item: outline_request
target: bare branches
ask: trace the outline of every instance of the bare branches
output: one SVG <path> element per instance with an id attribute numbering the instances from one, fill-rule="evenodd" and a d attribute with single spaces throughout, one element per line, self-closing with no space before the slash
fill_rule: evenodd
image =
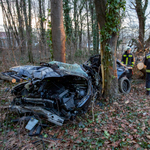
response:
<path id="1" fill-rule="evenodd" d="M 143 8 L 144 14 L 146 10 L 148 5 L 148 0 L 145 0 L 145 3 Z"/>

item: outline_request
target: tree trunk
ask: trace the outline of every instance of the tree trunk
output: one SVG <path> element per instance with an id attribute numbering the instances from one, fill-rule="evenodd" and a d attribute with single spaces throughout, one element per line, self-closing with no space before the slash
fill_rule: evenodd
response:
<path id="1" fill-rule="evenodd" d="M 79 13 L 80 19 L 80 25 L 79 38 L 79 49 L 82 50 L 82 28 L 83 22 L 82 21 L 82 17 L 81 12 L 82 14 L 82 10 L 81 8 Z"/>
<path id="2" fill-rule="evenodd" d="M 65 31 L 68 41 L 70 39 L 72 32 L 72 25 L 70 15 L 71 6 L 69 6 L 69 0 L 63 0 L 64 2 L 64 9 L 63 7 L 64 11 L 64 21 L 66 32 Z"/>
<path id="3" fill-rule="evenodd" d="M 33 63 L 33 59 L 32 48 L 32 41 L 31 30 L 32 32 L 31 27 L 31 0 L 28 0 L 29 8 L 28 7 L 29 15 L 29 21 L 27 17 L 26 5 L 26 1 L 24 0 L 23 1 L 23 8 L 25 21 L 26 29 L 26 36 L 27 40 L 28 54 L 29 62 Z"/>
<path id="4" fill-rule="evenodd" d="M 62 0 L 51 0 L 51 15 L 52 31 L 52 39 L 54 54 L 54 59 L 57 61 L 66 62 L 65 57 L 65 34 L 63 22 L 63 9 Z"/>
<path id="5" fill-rule="evenodd" d="M 135 5 L 136 3 L 135 8 L 138 18 L 139 24 L 139 42 L 138 49 L 140 50 L 144 50 L 144 44 L 145 30 L 145 23 L 146 19 L 145 12 L 147 8 L 148 4 L 148 0 L 146 0 L 143 2 L 140 0 L 135 0 Z M 144 3 L 145 1 L 145 5 Z"/>
<path id="6" fill-rule="evenodd" d="M 29 19 L 28 32 L 28 37 L 29 35 L 28 40 L 28 52 L 29 62 L 33 63 L 34 61 L 33 60 L 32 47 L 32 33 L 31 20 L 32 16 L 31 18 L 31 0 L 28 0 L 28 6 L 29 4 L 28 8 L 29 6 L 28 12 L 29 10 Z"/>
<path id="7" fill-rule="evenodd" d="M 97 29 L 97 25 L 96 16 L 94 8 L 94 4 L 92 0 L 90 0 L 89 6 L 91 15 L 92 29 L 93 44 L 93 49 L 94 53 L 98 52 L 96 51 L 97 47 L 97 36 L 98 30 L 95 29 Z"/>
<path id="8" fill-rule="evenodd" d="M 45 17 L 44 4 L 43 5 L 44 1 L 43 0 L 39 0 L 39 12 L 40 26 L 40 45 L 41 51 L 44 55 L 44 52 L 46 57 L 46 51 L 45 44 L 46 46 L 45 36 L 45 32 L 44 25 Z"/>
<path id="9" fill-rule="evenodd" d="M 16 4 L 17 14 L 19 25 L 19 33 L 21 42 L 20 40 L 21 44 L 21 47 L 20 45 L 21 48 L 20 47 L 21 52 L 21 54 L 25 54 L 26 46 L 25 47 L 24 35 L 23 30 L 24 32 L 23 19 L 21 13 L 20 9 L 21 11 L 20 7 L 23 7 L 22 6 L 22 1 L 20 1 L 20 5 L 19 7 L 19 3 L 18 0 L 16 0 Z"/>
<path id="10" fill-rule="evenodd" d="M 18 35 L 18 31 L 17 30 L 15 21 L 12 14 L 11 9 L 10 2 L 7 0 L 6 0 L 7 4 L 7 8 L 9 16 L 13 26 L 13 32 L 14 32 L 16 36 L 15 36 L 18 46 L 20 45 L 20 40 Z"/>
<path id="11" fill-rule="evenodd" d="M 89 13 L 88 6 L 88 2 L 87 0 L 86 4 L 87 18 L 87 31 L 88 45 L 88 52 L 90 52 L 90 37 L 89 24 L 89 18 L 88 11 Z"/>
<path id="12" fill-rule="evenodd" d="M 115 97 L 118 93 L 118 81 L 117 77 L 116 62 L 116 55 L 117 37 L 117 33 L 112 33 L 112 34 L 109 40 L 105 40 L 101 42 L 101 68 L 102 72 L 103 90 L 104 97 Z M 107 22 L 106 17 L 106 0 L 100 0 L 102 1 L 96 0 L 95 1 L 96 11 L 98 19 L 98 23 L 101 30 L 102 29 L 105 27 L 105 23 Z M 108 52 L 107 45 L 109 45 L 110 50 Z"/>
<path id="13" fill-rule="evenodd" d="M 77 24 L 78 26 L 77 19 L 77 1 L 79 0 L 74 0 L 74 27 L 75 25 L 74 29 L 75 27 L 74 34 L 74 55 L 77 49 Z"/>
<path id="14" fill-rule="evenodd" d="M 102 64 L 101 67 L 102 73 L 103 87 L 104 97 L 115 97 L 118 93 L 118 81 L 117 77 L 116 60 L 116 54 L 117 38 L 117 34 L 113 34 L 111 38 L 107 43 L 103 42 L 101 44 L 101 60 Z M 111 52 L 108 52 L 106 49 L 106 45 L 108 44 L 109 46 L 110 44 Z M 111 60 L 113 61 L 110 61 Z"/>
<path id="15" fill-rule="evenodd" d="M 97 21 L 96 20 L 97 26 L 96 27 L 97 35 L 97 39 L 96 44 L 97 42 L 96 47 L 97 45 L 96 50 L 98 54 L 99 52 L 99 45 L 100 41 L 99 34 L 99 30 Z"/>

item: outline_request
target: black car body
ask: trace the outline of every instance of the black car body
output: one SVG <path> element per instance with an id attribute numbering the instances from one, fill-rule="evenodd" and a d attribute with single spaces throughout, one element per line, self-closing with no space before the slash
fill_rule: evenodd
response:
<path id="1" fill-rule="evenodd" d="M 10 69 L 13 73 L 13 77 L 25 79 L 28 80 L 17 85 L 12 89 L 12 93 L 14 97 L 13 101 L 10 107 L 13 110 L 18 111 L 21 113 L 28 113 L 37 114 L 47 118 L 47 120 L 53 123 L 58 125 L 62 125 L 65 120 L 72 119 L 79 113 L 87 111 L 89 105 L 91 100 L 95 95 L 96 92 L 101 92 L 101 84 L 102 82 L 100 64 L 101 66 L 100 59 L 100 55 L 96 55 L 91 57 L 88 61 L 81 65 L 75 64 L 69 64 L 55 61 L 48 63 L 41 63 L 41 66 L 24 66 L 14 67 Z M 117 60 L 117 71 L 119 83 L 120 91 L 124 93 L 129 92 L 130 88 L 130 82 L 127 77 L 128 69 L 124 66 Z"/>

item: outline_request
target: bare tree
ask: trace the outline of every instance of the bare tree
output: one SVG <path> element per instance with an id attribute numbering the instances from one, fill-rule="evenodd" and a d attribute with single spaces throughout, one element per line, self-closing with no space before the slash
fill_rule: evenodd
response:
<path id="1" fill-rule="evenodd" d="M 132 39 L 134 43 L 135 42 L 138 49 L 139 50 L 144 50 L 145 48 L 144 44 L 145 45 L 144 37 L 145 39 L 145 23 L 147 18 L 146 17 L 146 11 L 148 4 L 148 0 L 143 0 L 145 1 L 141 0 L 134 0 L 134 2 L 131 2 L 134 8 L 133 8 L 130 6 L 131 9 L 135 9 L 138 19 L 139 25 L 139 37 L 138 41 L 134 39 Z"/>
<path id="2" fill-rule="evenodd" d="M 28 14 L 28 18 L 27 15 L 27 9 L 26 2 L 27 1 L 23 0 L 23 8 L 25 21 L 26 29 L 26 35 L 28 46 L 28 54 L 29 62 L 33 63 L 33 59 L 32 48 L 32 34 L 31 19 L 31 0 L 28 0 L 28 9 L 29 13 Z"/>
<path id="3" fill-rule="evenodd" d="M 20 1 L 20 4 L 18 0 L 16 0 L 16 5 L 17 13 L 17 17 L 19 24 L 19 34 L 22 45 L 21 43 L 21 53 L 24 54 L 26 49 L 26 47 L 24 37 L 24 27 L 23 18 L 22 11 L 23 1 Z"/>

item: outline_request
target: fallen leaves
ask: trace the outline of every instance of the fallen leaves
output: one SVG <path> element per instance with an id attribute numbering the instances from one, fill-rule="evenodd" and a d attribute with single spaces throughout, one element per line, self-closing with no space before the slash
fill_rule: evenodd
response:
<path id="1" fill-rule="evenodd" d="M 116 148 L 121 149 L 136 149 L 140 148 L 145 149 L 150 149 L 150 117 L 149 119 L 150 113 L 150 104 L 149 102 L 150 98 L 145 98 L 144 89 L 143 90 L 144 84 L 139 86 L 135 85 L 134 91 L 137 92 L 135 96 L 132 91 L 128 95 L 124 95 L 120 98 L 111 104 L 106 102 L 103 108 L 98 107 L 100 106 L 95 106 L 94 110 L 95 118 L 95 122 L 92 121 L 92 115 L 90 111 L 82 119 L 82 116 L 80 120 L 73 123 L 67 122 L 61 127 L 55 126 L 51 126 L 48 128 L 46 128 L 42 134 L 43 138 L 43 141 L 48 149 L 54 149 L 52 148 L 59 149 L 97 149 L 95 148 L 102 149 L 112 149 Z M 20 146 L 20 150 L 31 149 L 36 149 L 35 143 L 34 145 L 31 139 L 25 131 L 24 135 L 15 129 L 10 131 L 10 123 L 7 123 L 7 127 L 1 128 L 0 133 L 0 144 L 1 146 L 4 138 L 6 142 L 5 148 L 9 149 L 13 149 L 14 147 L 18 148 Z M 3 117 L 1 114 L 1 119 L 5 120 L 6 117 L 3 113 Z M 4 128 L 6 133 L 4 136 Z M 20 135 L 22 135 L 20 139 L 19 138 Z M 50 136 L 53 139 L 49 139 Z M 141 94 L 138 93 L 140 90 Z M 12 127 L 18 127 L 17 126 Z"/>
<path id="2" fill-rule="evenodd" d="M 82 129 L 86 132 L 90 129 L 87 128 Z"/>
<path id="3" fill-rule="evenodd" d="M 150 135 L 146 135 L 146 136 L 150 141 Z"/>
<path id="4" fill-rule="evenodd" d="M 15 134 L 15 132 L 13 131 L 9 131 L 11 132 L 8 132 L 7 136 L 14 136 Z"/>
<path id="5" fill-rule="evenodd" d="M 95 133 L 96 133 L 100 130 L 96 128 L 94 129 Z"/>
<path id="6" fill-rule="evenodd" d="M 128 100 L 124 102 L 126 103 L 124 104 L 127 104 L 131 101 Z"/>
<path id="7" fill-rule="evenodd" d="M 141 128 L 143 132 L 146 128 L 145 123 L 143 121 L 142 128 Z"/>
<path id="8" fill-rule="evenodd" d="M 107 138 L 109 138 L 110 134 L 109 135 L 108 131 L 105 130 L 104 132 L 104 136 Z"/>
<path id="9" fill-rule="evenodd" d="M 120 139 L 119 141 L 117 141 L 111 144 L 111 146 L 115 147 L 114 148 L 118 147 L 121 141 Z"/>
<path id="10" fill-rule="evenodd" d="M 126 125 L 125 124 L 121 124 L 121 127 L 125 129 L 126 127 Z"/>

